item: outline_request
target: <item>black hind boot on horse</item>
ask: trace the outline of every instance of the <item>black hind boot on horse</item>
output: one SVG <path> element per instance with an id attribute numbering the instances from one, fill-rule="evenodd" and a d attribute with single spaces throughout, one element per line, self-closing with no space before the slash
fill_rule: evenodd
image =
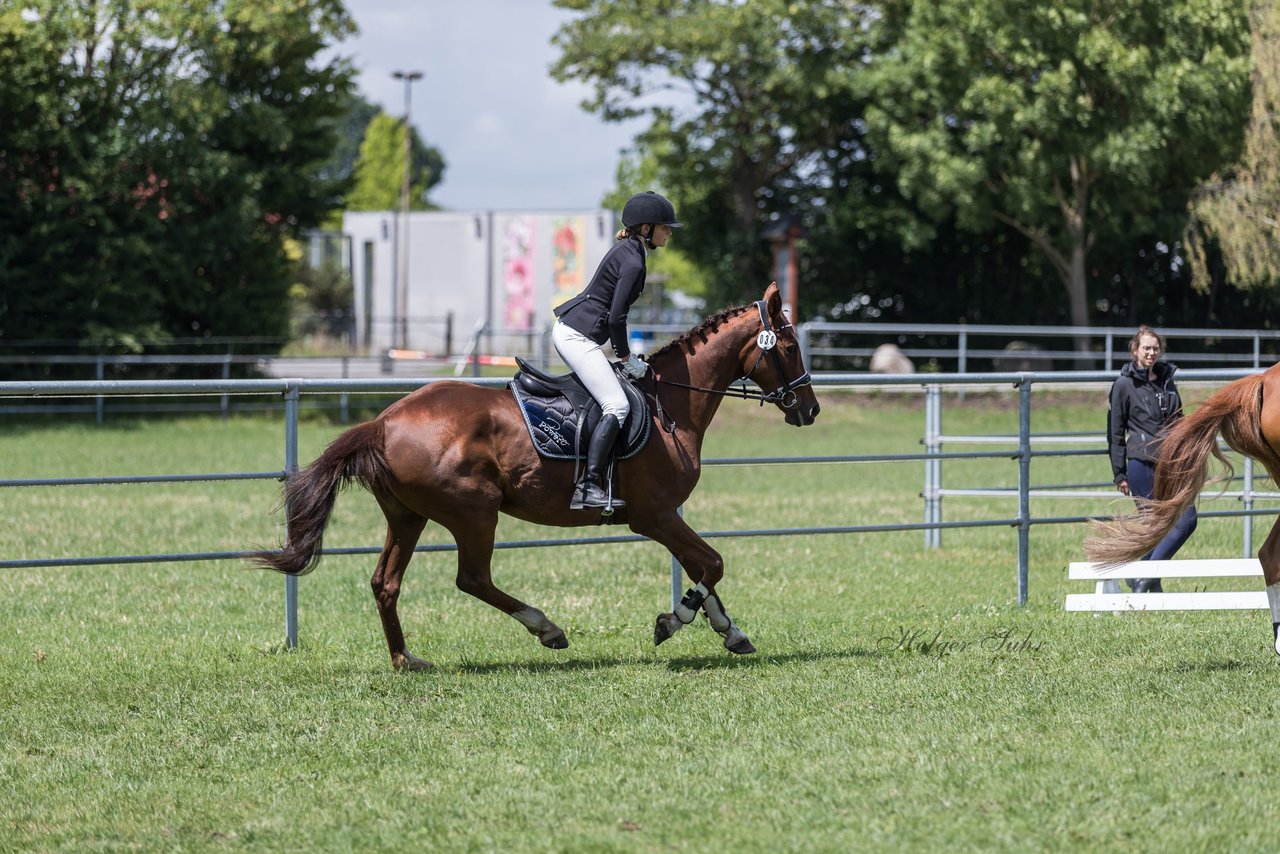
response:
<path id="1" fill-rule="evenodd" d="M 621 425 L 614 415 L 604 414 L 600 419 L 595 428 L 589 443 L 583 480 L 576 488 L 571 505 L 571 509 L 594 508 L 617 508 L 623 506 L 623 501 L 612 497 L 606 476 L 613 450 Z"/>

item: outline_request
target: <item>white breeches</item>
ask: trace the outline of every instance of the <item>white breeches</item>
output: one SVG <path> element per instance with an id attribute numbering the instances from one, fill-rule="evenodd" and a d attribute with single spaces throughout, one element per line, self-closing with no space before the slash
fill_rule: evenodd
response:
<path id="1" fill-rule="evenodd" d="M 620 424 L 624 423 L 629 411 L 629 404 L 614 370 L 600 345 L 558 320 L 553 326 L 552 337 L 557 351 L 564 362 L 573 371 L 599 404 L 604 415 L 613 415 Z"/>

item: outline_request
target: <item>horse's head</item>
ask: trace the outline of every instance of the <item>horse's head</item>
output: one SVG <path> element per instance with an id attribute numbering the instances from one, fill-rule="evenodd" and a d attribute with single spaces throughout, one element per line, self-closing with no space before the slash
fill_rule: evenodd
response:
<path id="1" fill-rule="evenodd" d="M 755 311 L 747 311 L 745 323 L 758 323 L 756 335 L 745 343 L 740 353 L 743 372 L 765 391 L 764 401 L 773 403 L 784 412 L 787 423 L 797 426 L 812 424 L 820 410 L 793 326 L 783 313 L 781 295 L 775 283 L 771 283 L 760 301 L 755 304 Z"/>

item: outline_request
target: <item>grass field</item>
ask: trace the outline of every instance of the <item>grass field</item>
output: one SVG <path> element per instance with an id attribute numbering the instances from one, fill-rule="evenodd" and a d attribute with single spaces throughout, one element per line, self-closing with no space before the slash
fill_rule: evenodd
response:
<path id="1" fill-rule="evenodd" d="M 669 556 L 653 543 L 498 551 L 494 578 L 566 628 L 570 649 L 546 651 L 515 622 L 454 589 L 452 555 L 420 555 L 409 570 L 400 611 L 412 650 L 438 664 L 428 675 L 392 672 L 368 587 L 373 557 L 331 557 L 301 583 L 301 646 L 282 649 L 282 579 L 227 562 L 0 571 L 0 851 L 523 851 L 1272 850 L 1280 806 L 1273 795 L 1280 674 L 1264 613 L 1066 614 L 1066 563 L 1080 559 L 1083 525 L 1033 527 L 1029 604 L 1016 606 L 1016 533 L 1010 528 L 945 531 L 941 550 L 924 550 L 921 532 L 715 540 L 727 563 L 723 601 L 760 650 L 754 657 L 731 657 L 702 621 L 655 649 L 652 619 L 669 606 Z M 276 542 L 273 482 L 0 489 L 0 557 L 7 559 L 141 552 L 237 550 Z M 282 430 L 277 420 L 252 419 L 0 426 L 0 478 L 270 470 L 282 467 Z M 922 516 L 920 463 L 709 468 L 685 515 L 701 530 L 918 521 Z M 813 428 L 788 428 L 774 410 L 729 400 L 710 436 L 706 456 L 917 452 L 924 421 L 919 401 L 823 394 L 824 411 Z M 946 432 L 1014 432 L 1017 415 L 1012 397 L 946 401 Z M 326 546 L 368 546 L 381 541 L 380 515 L 364 492 L 340 497 Z M 1036 400 L 1034 431 L 1102 429 L 1103 413 L 1095 397 Z M 1240 556 L 1240 520 L 1205 520 L 1179 557 Z M 947 486 L 1013 486 L 1018 472 L 1009 459 L 946 463 Z M 1036 484 L 1108 480 L 1101 456 L 1033 462 Z M 945 519 L 1015 516 L 1011 499 L 947 499 Z M 1032 501 L 1034 516 L 1127 510 L 1125 501 Z M 302 458 L 309 461 L 339 429 L 317 420 L 302 425 Z M 504 519 L 499 539 L 547 538 L 557 533 Z"/>

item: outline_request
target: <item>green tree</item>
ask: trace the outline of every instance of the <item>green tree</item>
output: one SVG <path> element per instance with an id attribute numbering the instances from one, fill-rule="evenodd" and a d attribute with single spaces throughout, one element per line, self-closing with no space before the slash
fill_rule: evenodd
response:
<path id="1" fill-rule="evenodd" d="M 647 265 L 651 275 L 662 280 L 666 291 L 676 290 L 692 297 L 703 298 L 708 290 L 704 272 L 690 259 L 688 251 L 681 248 L 684 229 L 675 231 L 667 246 L 648 260 Z M 605 196 L 601 203 L 605 208 L 620 212 L 633 194 L 646 190 L 669 193 L 660 183 L 658 161 L 654 153 L 642 154 L 637 150 L 627 150 L 619 160 L 615 189 Z"/>
<path id="2" fill-rule="evenodd" d="M 1215 284 L 1208 243 L 1218 252 L 1226 281 L 1237 288 L 1274 287 L 1280 280 L 1280 6 L 1271 1 L 1255 3 L 1252 12 L 1253 100 L 1242 159 L 1204 184 L 1192 203 L 1188 240 L 1195 284 L 1200 290 L 1208 290 Z"/>
<path id="3" fill-rule="evenodd" d="M 354 177 L 355 166 L 366 131 L 372 119 L 381 112 L 380 108 L 355 91 L 346 96 L 343 111 L 334 121 L 335 143 L 330 156 L 320 168 L 320 175 L 328 180 L 350 183 Z"/>
<path id="4" fill-rule="evenodd" d="M 400 210 L 404 171 L 404 139 L 405 127 L 403 119 L 380 112 L 367 124 L 354 169 L 354 184 L 346 200 L 346 207 L 351 210 L 364 211 Z M 411 134 L 411 161 L 410 208 L 416 210 L 435 210 L 436 206 L 429 201 L 428 192 L 442 180 L 445 166 L 443 157 L 437 149 L 424 144 L 414 128 Z"/>
<path id="5" fill-rule="evenodd" d="M 648 113 L 655 121 L 636 143 L 657 158 L 661 186 L 668 188 L 688 229 L 680 246 L 711 275 L 709 301 L 716 304 L 757 296 L 769 272 L 769 255 L 759 233 L 770 216 L 793 209 L 812 183 L 824 152 L 847 148 L 857 110 L 849 106 L 850 90 L 842 69 L 860 63 L 870 37 L 871 8 L 834 0 L 800 3 L 785 0 L 686 0 L 643 8 L 601 0 L 556 0 L 557 7 L 583 13 L 560 29 L 552 40 L 562 53 L 551 69 L 555 79 L 586 82 L 594 93 L 583 106 L 612 122 Z"/>
<path id="6" fill-rule="evenodd" d="M 1064 287 L 1072 323 L 1089 323 L 1090 252 L 1098 243 L 1132 245 L 1133 238 L 1178 232 L 1173 220 L 1198 182 L 1238 153 L 1248 98 L 1248 27 L 1241 0 L 1120 0 L 1107 4 L 1078 0 L 1048 4 L 1014 0 L 904 0 L 886 4 L 883 22 L 888 49 L 871 60 L 869 78 L 876 104 L 866 113 L 877 150 L 897 171 L 897 186 L 933 223 L 953 220 L 966 231 L 987 232 L 995 222 L 1016 230 L 1041 253 Z M 934 235 L 928 228 L 913 236 L 912 245 L 925 245 Z"/>
<path id="7" fill-rule="evenodd" d="M 176 0 L 92 0 L 74 5 L 55 0 L 28 0 L 20 11 L 0 10 L 0 102 L 6 109 L 0 145 L 0 336 L 116 340 L 158 336 L 283 334 L 287 327 L 289 270 L 283 240 L 318 223 L 341 193 L 341 186 L 317 174 L 333 145 L 333 125 L 352 75 L 344 59 L 317 63 L 318 54 L 353 30 L 339 0 L 229 0 L 204 7 Z M 9 118 L 23 115 L 20 128 Z"/>

